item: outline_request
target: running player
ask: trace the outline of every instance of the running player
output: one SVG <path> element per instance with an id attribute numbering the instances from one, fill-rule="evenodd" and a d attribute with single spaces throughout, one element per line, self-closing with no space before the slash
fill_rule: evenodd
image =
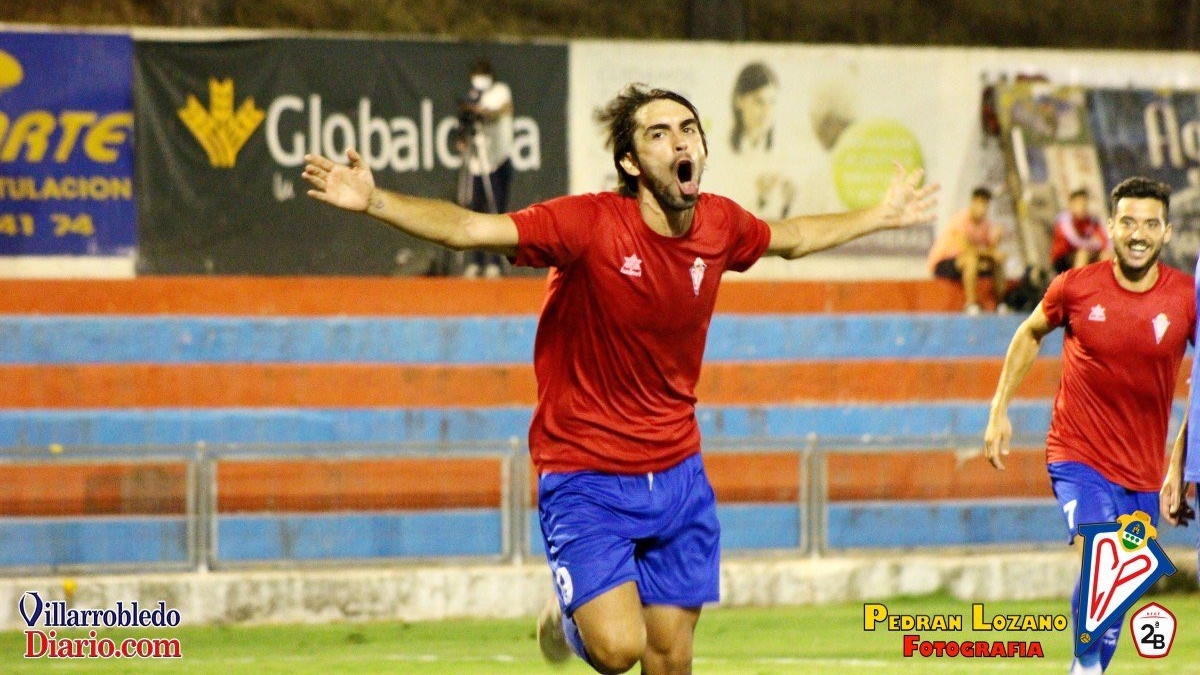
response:
<path id="1" fill-rule="evenodd" d="M 564 660 L 572 650 L 601 673 L 621 673 L 641 662 L 643 674 L 662 675 L 691 673 L 693 631 L 704 603 L 718 600 L 719 529 L 712 490 L 702 467 L 694 391 L 719 283 L 725 270 L 743 271 L 765 253 L 794 259 L 877 230 L 930 222 L 936 185 L 919 187 L 922 173 L 899 168 L 879 206 L 851 213 L 793 218 L 768 224 L 725 198 L 699 191 L 708 151 L 699 113 L 689 101 L 674 92 L 630 86 L 609 103 L 598 119 L 606 125 L 620 184 L 618 192 L 556 198 L 511 214 L 480 214 L 446 203 L 376 189 L 371 172 L 356 152 L 349 152 L 350 166 L 308 155 L 304 174 L 314 198 L 351 211 L 360 211 L 412 235 L 455 249 L 482 249 L 504 254 L 519 265 L 553 268 L 536 336 L 534 362 L 539 397 L 529 433 L 530 451 L 539 476 L 539 514 L 546 552 L 558 593 L 539 618 L 539 643 L 548 660 Z"/>
<path id="2" fill-rule="evenodd" d="M 1157 261 L 1172 232 L 1168 217 L 1170 187 L 1160 182 L 1134 176 L 1114 188 L 1108 230 L 1117 258 L 1068 271 L 1054 279 L 1042 301 L 1019 327 L 1010 343 L 991 408 L 985 436 L 985 455 L 994 466 L 1003 470 L 1003 456 L 1008 453 L 1013 428 L 1006 412 L 1013 395 L 1036 358 L 1042 339 L 1056 327 L 1064 326 L 1061 385 L 1055 399 L 1047 442 L 1047 464 L 1053 490 L 1065 517 L 1070 542 L 1077 540 L 1079 523 L 1115 522 L 1118 516 L 1140 510 L 1157 519 L 1160 488 L 1164 477 L 1166 437 L 1177 373 L 1195 324 L 1196 314 L 1192 277 Z M 1120 629 L 1119 619 L 1094 648 L 1072 663 L 1071 674 L 1102 673 L 1115 651 Z M 1079 603 L 1078 584 L 1071 599 L 1074 610 Z"/>

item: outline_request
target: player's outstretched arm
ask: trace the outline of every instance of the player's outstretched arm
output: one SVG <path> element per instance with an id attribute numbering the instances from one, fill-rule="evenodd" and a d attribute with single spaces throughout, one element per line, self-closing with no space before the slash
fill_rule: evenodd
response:
<path id="1" fill-rule="evenodd" d="M 771 240 L 765 254 L 793 259 L 833 247 L 878 230 L 907 227 L 932 222 L 936 203 L 935 193 L 941 188 L 937 183 L 922 185 L 923 169 L 908 172 L 898 163 L 893 180 L 879 205 L 872 208 L 844 213 L 795 217 L 771 223 Z"/>
<path id="2" fill-rule="evenodd" d="M 989 415 L 984 441 L 984 455 L 995 468 L 1004 469 L 1003 456 L 1009 453 L 1012 431 L 1012 426 L 1008 414 L 1008 407 L 1016 391 L 1037 357 L 1042 339 L 1053 330 L 1040 303 L 1028 318 L 1019 326 L 1009 345 L 995 393 L 990 406 Z"/>
<path id="3" fill-rule="evenodd" d="M 307 155 L 303 177 L 312 187 L 307 194 L 313 198 L 346 210 L 365 213 L 412 236 L 457 250 L 480 249 L 512 256 L 518 243 L 517 229 L 511 218 L 504 214 L 477 213 L 448 202 L 399 194 L 376 187 L 371 171 L 356 151 L 348 150 L 349 165 L 339 164 L 323 156 Z"/>

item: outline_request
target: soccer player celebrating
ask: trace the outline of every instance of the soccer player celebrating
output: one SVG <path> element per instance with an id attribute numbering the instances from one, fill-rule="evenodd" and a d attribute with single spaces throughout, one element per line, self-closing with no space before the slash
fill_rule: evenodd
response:
<path id="1" fill-rule="evenodd" d="M 1065 328 L 1061 383 L 1055 399 L 1047 442 L 1047 463 L 1053 491 L 1062 510 L 1072 544 L 1078 537 L 1078 524 L 1115 522 L 1118 516 L 1140 510 L 1157 520 L 1160 487 L 1164 476 L 1166 437 L 1178 369 L 1192 335 L 1196 317 L 1192 277 L 1157 261 L 1162 249 L 1172 236 L 1168 216 L 1170 187 L 1157 181 L 1134 176 L 1113 189 L 1108 232 L 1115 249 L 1116 259 L 1070 270 L 1054 279 L 1040 304 L 1018 328 L 1010 344 L 992 403 L 985 438 L 985 457 L 1000 470 L 1013 434 L 1007 406 L 1036 357 L 1043 338 L 1059 325 Z M 1071 675 L 1102 673 L 1115 651 L 1121 623 L 1119 619 L 1093 648 L 1072 662 Z M 1074 610 L 1080 602 L 1078 584 L 1071 599 Z"/>
<path id="2" fill-rule="evenodd" d="M 900 167 L 879 206 L 851 213 L 792 218 L 767 224 L 726 198 L 699 191 L 708 151 L 699 113 L 687 99 L 673 92 L 629 86 L 598 116 L 606 125 L 620 184 L 617 192 L 555 198 L 511 214 L 475 213 L 447 203 L 377 189 L 368 166 L 351 150 L 348 167 L 319 156 L 308 156 L 303 176 L 313 186 L 308 195 L 341 208 L 363 212 L 409 234 L 455 249 L 481 249 L 503 254 L 520 266 L 553 267 L 535 341 L 534 362 L 539 397 L 529 433 L 530 452 L 539 476 L 539 517 L 557 595 L 539 617 L 538 642 L 547 659 L 560 662 L 574 652 L 601 673 L 624 673 L 640 661 L 646 675 L 690 674 L 693 632 L 704 604 L 719 599 L 719 530 L 713 493 L 702 467 L 694 391 L 720 279 L 726 270 L 743 271 L 764 254 L 798 258 L 877 230 L 930 222 L 937 185 L 921 186 L 921 171 L 907 173 Z"/>

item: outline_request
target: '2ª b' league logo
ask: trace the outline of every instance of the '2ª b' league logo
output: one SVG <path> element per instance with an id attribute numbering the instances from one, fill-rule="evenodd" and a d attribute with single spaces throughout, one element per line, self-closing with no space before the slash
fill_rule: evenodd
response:
<path id="1" fill-rule="evenodd" d="M 1134 613 L 1130 620 L 1130 634 L 1139 655 L 1145 658 L 1161 658 L 1167 656 L 1171 648 L 1176 633 L 1177 623 L 1176 618 L 1171 611 L 1155 602 L 1151 602 Z"/>
<path id="2" fill-rule="evenodd" d="M 1136 511 L 1131 515 L 1120 515 L 1118 522 L 1080 525 L 1079 532 L 1084 538 L 1084 551 L 1081 573 L 1080 600 L 1075 623 L 1076 631 L 1074 653 L 1078 656 L 1084 654 L 1159 578 L 1173 574 L 1176 568 L 1156 540 L 1157 533 L 1146 512 Z"/>

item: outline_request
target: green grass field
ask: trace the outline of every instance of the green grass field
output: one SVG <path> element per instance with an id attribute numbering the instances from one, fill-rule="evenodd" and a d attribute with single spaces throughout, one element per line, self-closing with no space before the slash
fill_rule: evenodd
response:
<path id="1" fill-rule="evenodd" d="M 180 638 L 184 658 L 170 661 L 23 659 L 24 635 L 19 632 L 0 633 L 0 671 L 7 674 L 60 673 L 173 673 L 227 675 L 324 675 L 328 673 L 454 675 L 580 674 L 592 671 L 577 661 L 559 669 L 542 664 L 536 646 L 532 619 L 516 620 L 346 624 L 311 626 L 187 627 L 168 633 L 105 633 L 110 636 L 168 636 Z M 922 638 L 1036 640 L 1042 643 L 1045 659 L 902 658 L 903 632 L 863 631 L 863 604 L 762 609 L 711 609 L 703 615 L 697 634 L 695 671 L 698 675 L 889 674 L 1065 673 L 1070 651 L 1070 632 L 1028 633 L 922 633 Z M 1200 655 L 1200 635 L 1195 622 L 1200 616 L 1200 595 L 1167 595 L 1152 598 L 1172 611 L 1181 624 L 1171 653 L 1166 659 L 1142 659 L 1136 654 L 1126 628 L 1112 672 L 1137 674 L 1193 672 Z M 945 598 L 910 598 L 885 602 L 890 613 L 962 615 L 965 628 L 971 624 L 971 603 Z M 1015 613 L 1062 614 L 1067 612 L 1065 601 L 985 603 L 986 616 Z"/>

